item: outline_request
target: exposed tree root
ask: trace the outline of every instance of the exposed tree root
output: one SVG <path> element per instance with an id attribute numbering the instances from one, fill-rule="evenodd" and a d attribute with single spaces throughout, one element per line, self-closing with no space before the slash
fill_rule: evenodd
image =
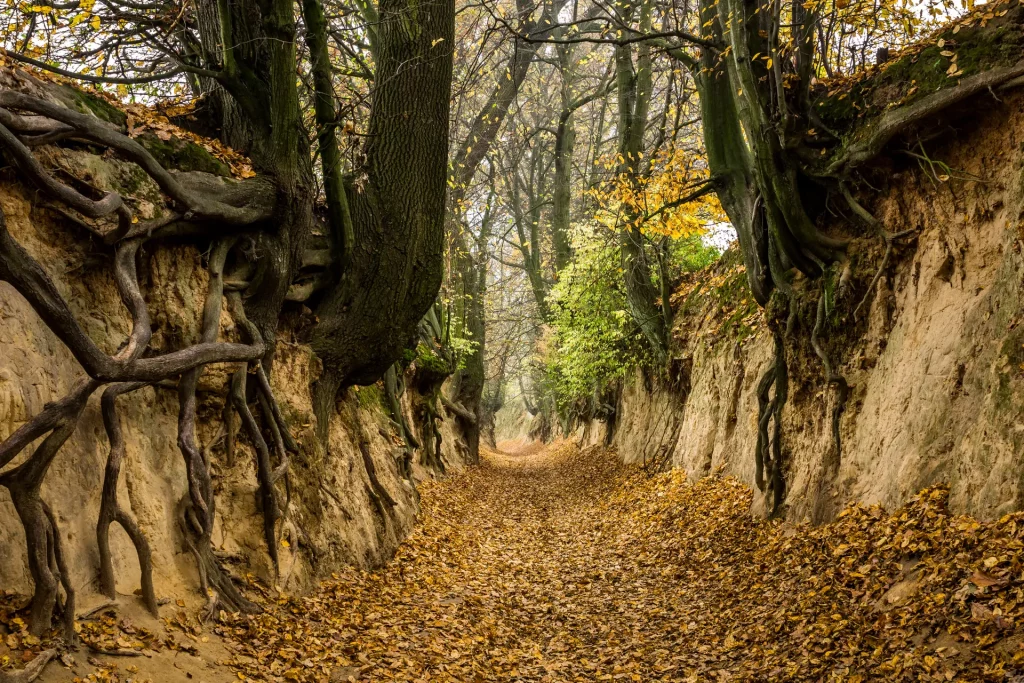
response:
<path id="1" fill-rule="evenodd" d="M 9 490 L 13 504 L 24 527 L 28 552 L 29 570 L 35 584 L 30 610 L 30 633 L 40 636 L 49 628 L 58 597 L 58 586 L 65 588 L 65 637 L 69 643 L 75 643 L 74 620 L 74 592 L 65 567 L 60 534 L 55 517 L 40 496 L 40 489 L 45 475 L 61 447 L 74 431 L 81 413 L 92 390 L 72 392 L 78 400 L 63 418 L 24 463 L 0 475 L 0 484 Z M 93 382 L 86 382 L 86 388 L 92 388 Z"/>
<path id="2" fill-rule="evenodd" d="M 376 503 L 383 511 L 385 505 L 388 510 L 396 506 L 396 502 L 380 481 L 377 475 L 376 468 L 369 450 L 369 439 L 361 421 L 358 410 L 353 403 L 350 403 L 351 419 L 355 429 L 359 448 L 366 473 L 370 483 L 370 492 Z"/>
<path id="3" fill-rule="evenodd" d="M 758 436 L 755 448 L 755 482 L 760 490 L 771 497 L 771 516 L 777 515 L 785 498 L 786 489 L 784 475 L 781 443 L 782 435 L 782 411 L 788 396 L 788 375 L 783 334 L 779 331 L 774 331 L 775 357 L 772 367 L 768 368 L 759 381 L 758 388 Z M 768 427 L 773 421 L 773 432 L 769 438 Z M 769 399 L 769 392 L 774 385 L 775 395 Z"/>
<path id="4" fill-rule="evenodd" d="M 770 391 L 775 382 L 776 372 L 775 366 L 773 363 L 763 374 L 759 381 L 757 390 L 758 404 L 758 425 L 757 440 L 755 448 L 755 483 L 760 492 L 765 492 L 765 486 L 764 469 L 766 460 L 770 460 L 768 453 L 769 439 L 767 429 L 772 413 L 772 402 L 769 398 Z"/>
<path id="5" fill-rule="evenodd" d="M 437 424 L 439 418 L 436 408 L 436 396 L 431 395 L 426 397 L 421 407 L 420 413 L 421 435 L 423 446 L 421 454 L 421 463 L 426 467 L 437 470 L 443 474 L 446 472 L 442 457 L 442 436 Z M 436 391 L 440 393 L 440 386 Z"/>
<path id="6" fill-rule="evenodd" d="M 42 508 L 49 525 L 48 535 L 51 557 L 51 571 L 56 575 L 61 586 L 64 590 L 64 602 L 62 606 L 64 625 L 64 638 L 67 643 L 73 646 L 77 643 L 77 636 L 75 630 L 75 594 L 65 556 L 61 534 L 56 518 L 52 510 L 46 503 L 42 501 Z"/>
<path id="7" fill-rule="evenodd" d="M 477 420 L 475 415 L 462 405 L 446 397 L 442 392 L 440 395 L 440 400 L 443 406 L 456 416 L 472 424 L 476 424 Z"/>
<path id="8" fill-rule="evenodd" d="M 257 477 L 259 483 L 258 496 L 261 504 L 265 538 L 275 570 L 275 574 L 279 573 L 279 562 L 277 524 L 283 514 L 276 494 L 275 483 L 287 473 L 290 461 L 284 436 L 288 431 L 259 360 L 252 364 L 253 374 L 259 378 L 261 397 L 265 404 L 264 412 L 278 452 L 279 462 L 277 469 L 272 468 L 269 447 L 248 405 L 248 371 L 241 367 L 234 375 L 231 382 L 230 400 L 241 420 L 241 424 L 256 453 Z M 261 340 L 259 329 L 247 319 L 239 291 L 227 294 L 232 314 L 238 326 L 251 341 Z M 288 439 L 297 451 L 296 446 L 289 434 Z"/>
<path id="9" fill-rule="evenodd" d="M 98 531 L 103 590 L 115 593 L 108 535 L 112 521 L 124 526 L 141 558 L 144 599 L 155 610 L 148 545 L 134 520 L 117 504 L 117 484 L 126 446 L 116 412 L 116 396 L 147 384 L 174 384 L 178 395 L 178 440 L 189 490 L 176 511 L 184 545 L 193 554 L 211 614 L 219 609 L 256 610 L 221 567 L 210 542 L 216 515 L 210 444 L 200 445 L 196 427 L 198 379 L 208 363 L 248 365 L 258 381 L 250 387 L 245 369 L 237 373 L 227 416 L 236 411 L 255 450 L 268 548 L 276 567 L 275 523 L 282 519 L 274 488 L 281 481 L 288 496 L 289 454 L 299 451 L 268 381 L 282 306 L 295 279 L 307 240 L 318 222 L 313 209 L 316 191 L 309 146 L 298 122 L 293 79 L 276 67 L 281 83 L 255 79 L 245 84 L 220 72 L 203 75 L 223 82 L 238 108 L 223 135 L 250 156 L 262 175 L 235 183 L 201 172 L 176 172 L 162 166 L 145 147 L 100 117 L 13 89 L 0 88 L 0 150 L 61 214 L 117 250 L 114 266 L 119 292 L 132 320 L 132 333 L 114 356 L 93 342 L 43 267 L 8 233 L 0 211 L 0 280 L 10 283 L 82 366 L 86 377 L 0 443 L 0 470 L 32 446 L 35 450 L 17 466 L 0 472 L 0 484 L 8 488 L 25 528 L 30 571 L 35 582 L 30 629 L 37 634 L 48 630 L 62 590 L 66 622 L 73 624 L 74 602 L 56 518 L 38 494 L 47 470 L 73 431 L 89 396 L 111 383 L 103 404 L 110 445 Z M 451 36 L 451 7 L 443 3 L 420 17 L 426 29 L 416 39 L 399 32 L 386 41 L 377 75 L 385 93 L 370 125 L 375 163 L 367 165 L 372 192 L 361 193 L 358 209 L 348 216 L 344 244 L 325 250 L 331 267 L 344 262 L 349 277 L 322 279 L 334 286 L 321 298 L 314 347 L 336 372 L 317 394 L 318 431 L 327 434 L 327 421 L 340 382 L 362 377 L 372 381 L 397 355 L 417 319 L 435 297 L 442 277 L 443 215 L 447 135 L 416 135 L 425 121 L 447 126 L 451 55 L 417 61 L 419 68 L 409 70 L 407 56 L 421 55 L 435 35 Z M 254 331 L 247 344 L 217 341 L 225 286 L 223 270 L 231 239 L 214 244 L 200 341 L 164 354 L 150 350 L 151 323 L 134 269 L 138 247 L 150 239 L 178 236 L 203 248 L 223 235 L 244 235 L 258 248 L 236 252 L 252 265 L 247 306 Z M 133 211 L 141 199 L 93 187 L 70 173 L 48 170 L 32 150 L 66 139 L 96 145 L 141 169 L 168 202 L 157 218 L 139 222 Z M 293 59 L 283 41 L 248 41 L 259 64 L 281 64 L 276 55 Z M 338 170 L 328 164 L 332 202 L 346 197 Z M 238 428 L 231 417 L 225 426 L 229 462 L 233 461 Z M 318 100 L 318 120 L 333 137 L 333 112 L 325 116 Z M 244 336 L 247 325 L 239 294 L 235 317 Z M 417 165 L 407 164 L 409 140 L 418 141 Z M 351 243 L 358 236 L 366 259 L 351 258 Z M 396 286 L 394 273 L 404 274 L 414 261 L 416 273 Z M 397 19 L 403 8 L 381 7 L 382 16 Z M 404 105 L 412 92 L 419 108 L 411 115 Z M 323 63 L 317 77 L 329 85 L 329 68 Z M 379 489 L 370 461 L 367 472 Z"/>
<path id="10" fill-rule="evenodd" d="M 118 607 L 119 603 L 117 600 L 111 600 L 101 604 L 77 616 L 77 621 L 83 621 L 93 619 L 98 615 L 112 608 Z"/>
<path id="11" fill-rule="evenodd" d="M 132 319 L 132 332 L 114 357 L 106 355 L 86 334 L 44 269 L 10 234 L 0 212 L 0 279 L 11 283 L 49 327 L 61 339 L 89 375 L 64 398 L 51 403 L 0 445 L 0 468 L 10 462 L 29 444 L 46 435 L 33 454 L 21 465 L 0 475 L 0 483 L 8 488 L 25 528 L 31 574 L 35 583 L 29 626 L 37 636 L 48 629 L 61 585 L 64 590 L 65 638 L 74 642 L 74 592 L 70 582 L 55 516 L 38 496 L 42 481 L 63 443 L 70 437 L 88 398 L 106 382 L 120 382 L 105 393 L 104 416 L 111 442 L 97 537 L 100 548 L 102 589 L 109 595 L 115 594 L 107 531 L 112 520 L 122 524 L 135 545 L 141 562 L 144 599 L 154 613 L 157 605 L 152 591 L 150 554 L 145 538 L 135 523 L 117 504 L 115 489 L 125 446 L 116 415 L 115 396 L 148 383 L 165 381 L 179 375 L 179 440 L 185 459 L 190 492 L 189 510 L 183 511 L 183 531 L 197 531 L 196 543 L 189 542 L 199 562 L 204 590 L 212 585 L 228 593 L 233 607 L 253 608 L 220 572 L 209 544 L 214 517 L 212 488 L 207 463 L 195 440 L 195 389 L 199 374 L 206 363 L 252 361 L 265 354 L 263 344 L 216 343 L 223 278 L 214 271 L 204 317 L 203 340 L 193 346 L 161 355 L 143 356 L 151 337 L 151 323 L 136 271 L 136 254 L 155 224 L 131 225 L 132 213 L 118 194 L 110 193 L 99 201 L 91 200 L 47 173 L 22 141 L 3 124 L 23 127 L 22 132 L 68 135 L 109 146 L 143 168 L 172 199 L 183 206 L 190 219 L 212 219 L 240 226 L 265 215 L 265 208 L 241 209 L 219 200 L 217 193 L 196 192 L 183 175 L 176 176 L 163 169 L 142 146 L 96 119 L 14 91 L 0 91 L 0 106 L 17 108 L 46 117 L 26 117 L 3 110 L 0 114 L 0 145 L 31 180 L 48 196 L 93 219 L 117 212 L 118 228 L 104 236 L 108 243 L 119 242 L 114 259 L 114 276 L 120 296 Z M 230 242 L 217 246 L 215 264 L 221 268 Z M 127 233 L 137 230 L 138 235 L 125 240 Z"/>
<path id="12" fill-rule="evenodd" d="M 113 565 L 110 552 L 109 529 L 111 523 L 116 522 L 126 531 L 136 550 L 140 566 L 142 598 L 147 608 L 154 616 L 158 616 L 158 608 L 152 577 L 152 553 L 147 539 L 135 520 L 120 507 L 117 496 L 117 486 L 121 465 L 125 452 L 125 444 L 121 425 L 116 412 L 116 400 L 120 396 L 148 385 L 144 383 L 122 383 L 109 386 L 103 393 L 101 404 L 103 419 L 110 446 L 110 450 L 106 466 L 97 531 L 97 541 L 100 559 L 100 591 L 112 600 L 117 598 Z"/>
<path id="13" fill-rule="evenodd" d="M 143 651 L 127 648 L 104 648 L 90 642 L 84 644 L 91 651 L 104 656 L 113 656 L 134 657 L 143 656 Z"/>
<path id="14" fill-rule="evenodd" d="M 196 434 L 197 389 L 201 366 L 182 374 L 178 384 L 179 409 L 178 424 L 178 445 L 184 459 L 189 490 L 188 495 L 189 505 L 183 510 L 182 529 L 188 544 L 196 560 L 201 579 L 201 592 L 209 598 L 211 589 L 221 596 L 227 606 L 245 612 L 256 611 L 256 606 L 241 595 L 221 568 L 212 550 L 212 537 L 215 520 L 215 502 L 209 465 L 204 452 L 199 446 Z M 208 344 L 217 338 L 223 298 L 223 267 L 234 240 L 221 240 L 211 251 L 209 262 L 209 285 L 203 313 L 200 344 Z M 263 347 L 257 342 L 254 347 Z"/>
<path id="15" fill-rule="evenodd" d="M 836 396 L 832 414 L 832 434 L 836 452 L 834 466 L 838 467 L 842 457 L 841 440 L 841 416 L 845 408 L 849 393 L 849 384 L 843 376 L 835 372 L 828 356 L 820 342 L 820 335 L 824 326 L 826 314 L 826 296 L 824 291 L 818 300 L 815 324 L 811 336 L 812 347 L 824 366 L 827 384 L 836 385 Z"/>
<path id="16" fill-rule="evenodd" d="M 139 166 L 160 186 L 161 190 L 190 213 L 203 218 L 234 225 L 248 225 L 270 216 L 261 208 L 240 208 L 212 199 L 207 193 L 193 191 L 181 182 L 179 178 L 162 167 L 141 144 L 117 131 L 96 117 L 80 113 L 59 105 L 15 91 L 5 90 L 0 93 L 0 107 L 20 109 L 42 115 L 71 127 L 76 135 L 113 149 Z M 121 197 L 112 192 L 105 200 L 112 204 L 122 205 Z M 3 143 L 11 149 L 5 138 Z M 0 131 L 0 137 L 4 134 L 5 129 Z"/>
<path id="17" fill-rule="evenodd" d="M 214 610 L 222 608 L 228 611 L 236 611 L 246 613 L 257 613 L 261 611 L 260 606 L 244 597 L 229 575 L 221 566 L 208 540 L 200 545 L 192 539 L 203 540 L 204 530 L 196 514 L 190 497 L 186 495 L 179 505 L 178 520 L 185 544 L 195 559 L 200 580 L 200 591 L 207 599 L 207 611 L 215 614 Z"/>
<path id="18" fill-rule="evenodd" d="M 256 453 L 257 478 L 259 483 L 258 492 L 263 519 L 264 537 L 268 547 L 268 551 L 274 566 L 275 574 L 279 573 L 279 558 L 277 546 L 276 524 L 280 515 L 273 484 L 269 449 L 256 421 L 249 408 L 246 400 L 247 370 L 241 367 L 233 376 L 231 383 L 231 401 L 240 417 L 242 425 Z"/>
<path id="19" fill-rule="evenodd" d="M 892 253 L 894 240 L 913 234 L 914 230 L 907 230 L 896 233 L 888 232 L 877 219 L 861 205 L 851 193 L 844 182 L 840 187 L 845 200 L 856 217 L 866 225 L 874 230 L 884 240 L 885 246 L 883 257 L 863 297 L 854 309 L 852 318 L 856 319 L 858 313 L 862 306 L 869 300 L 884 272 Z"/>
<path id="20" fill-rule="evenodd" d="M 399 400 L 405 389 L 401 376 L 400 366 L 396 364 L 389 368 L 384 377 L 385 393 L 392 419 L 401 437 L 405 443 L 402 459 L 400 463 L 400 471 L 402 476 L 407 479 L 411 477 L 413 452 L 420 447 L 406 419 Z"/>
<path id="21" fill-rule="evenodd" d="M 264 409 L 266 420 L 272 420 L 276 424 L 282 438 L 282 445 L 289 452 L 294 453 L 298 452 L 298 446 L 290 432 L 287 422 L 283 416 L 279 403 L 273 393 L 268 377 L 261 363 L 256 369 L 256 376 L 261 394 L 261 404 L 265 403 Z"/>

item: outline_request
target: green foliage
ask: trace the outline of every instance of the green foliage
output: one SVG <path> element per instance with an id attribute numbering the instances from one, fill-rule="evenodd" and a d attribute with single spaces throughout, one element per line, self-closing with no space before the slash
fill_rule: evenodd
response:
<path id="1" fill-rule="evenodd" d="M 552 334 L 543 351 L 548 383 L 554 390 L 561 410 L 600 395 L 610 384 L 623 377 L 630 369 L 652 362 L 651 352 L 639 328 L 628 313 L 624 290 L 619 248 L 612 232 L 599 225 L 575 226 L 573 238 L 575 252 L 572 260 L 562 272 L 550 295 Z M 697 270 L 715 262 L 720 255 L 717 249 L 704 244 L 698 235 L 671 241 L 668 251 L 669 269 L 672 274 Z"/>
<path id="2" fill-rule="evenodd" d="M 628 314 L 622 284 L 619 250 L 611 232 L 603 228 L 577 230 L 574 258 L 563 271 L 550 296 L 554 334 L 546 365 L 561 408 L 592 395 L 603 386 L 623 375 L 627 366 L 634 364 L 643 357 L 642 336 Z"/>
<path id="3" fill-rule="evenodd" d="M 448 343 L 449 347 L 454 355 L 457 370 L 461 370 L 465 368 L 467 359 L 474 354 L 479 346 L 479 342 L 467 337 L 454 335 L 449 338 Z"/>
<path id="4" fill-rule="evenodd" d="M 713 265 L 721 258 L 722 254 L 718 249 L 703 242 L 702 236 L 696 234 L 671 241 L 669 250 L 670 258 L 670 266 L 674 267 L 678 272 L 695 272 Z"/>

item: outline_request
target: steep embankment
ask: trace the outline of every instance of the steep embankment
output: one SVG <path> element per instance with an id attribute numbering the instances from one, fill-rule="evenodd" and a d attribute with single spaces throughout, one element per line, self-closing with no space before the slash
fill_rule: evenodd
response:
<path id="1" fill-rule="evenodd" d="M 927 485 L 948 482 L 952 509 L 990 518 L 1024 507 L 1024 263 L 1024 99 L 1019 90 L 983 96 L 914 157 L 903 153 L 881 161 L 876 175 L 883 179 L 869 207 L 889 232 L 913 231 L 897 243 L 877 285 L 855 316 L 850 316 L 884 256 L 880 239 L 866 233 L 851 246 L 855 286 L 838 296 L 845 315 L 828 318 L 821 338 L 833 362 L 851 385 L 850 397 L 841 419 L 842 451 L 837 457 L 830 418 L 837 398 L 810 343 L 818 285 L 798 280 L 795 287 L 805 294 L 794 333 L 788 340 L 790 391 L 784 412 L 782 440 L 788 490 L 786 514 L 793 519 L 828 520 L 849 500 L 897 507 Z M 649 380 L 638 374 L 624 384 L 614 424 L 589 423 L 579 435 L 589 444 L 610 440 L 627 461 L 664 460 L 698 478 L 722 469 L 753 486 L 757 436 L 758 382 L 774 355 L 771 333 L 745 288 L 742 267 L 727 255 L 716 267 L 684 284 L 674 296 L 676 345 L 673 382 Z M 850 233 L 850 221 L 836 225 L 839 233 Z"/>
<path id="2" fill-rule="evenodd" d="M 198 436 L 213 475 L 217 506 L 214 548 L 239 576 L 252 573 L 288 591 L 305 590 L 342 565 L 376 566 L 391 556 L 411 528 L 418 509 L 416 482 L 432 474 L 416 463 L 409 478 L 399 465 L 406 453 L 381 385 L 352 390 L 335 406 L 327 446 L 318 442 L 310 388 L 323 369 L 307 343 L 313 320 L 308 308 L 294 303 L 281 320 L 271 382 L 299 447 L 290 463 L 280 535 L 280 577 L 273 574 L 261 525 L 253 449 L 242 439 L 231 454 L 225 447 L 225 401 L 233 366 L 207 366 L 199 381 Z M 127 449 L 117 491 L 122 506 L 138 523 L 152 550 L 157 597 L 201 602 L 196 565 L 180 533 L 180 503 L 187 495 L 185 467 L 178 445 L 178 399 L 173 382 L 148 386 L 118 400 Z M 45 201 L 10 165 L 0 170 L 0 202 L 11 237 L 42 264 L 88 335 L 105 353 L 115 353 L 132 324 L 120 301 L 111 270 L 112 252 L 81 217 Z M 96 393 L 90 401 L 72 438 L 64 445 L 42 486 L 42 499 L 50 504 L 62 533 L 71 580 L 85 609 L 95 604 L 99 566 L 96 529 L 109 447 Z M 83 368 L 11 285 L 0 281 L 0 442 L 65 394 L 84 376 Z M 171 238 L 148 242 L 137 262 L 153 324 L 152 351 L 169 351 L 198 340 L 209 278 L 205 253 Z M 121 126 L 169 166 L 204 171 L 229 184 L 232 168 L 208 150 L 229 155 L 229 150 L 185 134 L 161 117 L 134 123 L 105 100 L 6 67 L 0 71 L 0 86 L 21 88 Z M 143 220 L 159 214 L 165 201 L 156 185 L 136 166 L 81 142 L 36 147 L 34 153 L 47 170 L 90 195 L 116 190 L 130 199 Z M 24 533 L 6 488 L 0 488 L 0 592 L 32 593 Z M 129 596 L 139 588 L 139 562 L 127 535 L 115 524 L 110 535 L 118 594 Z M 449 419 L 442 419 L 443 455 L 449 467 L 460 467 L 465 449 Z M 408 424 L 421 429 L 423 421 L 413 414 L 423 402 L 411 385 L 401 400 Z M 221 313 L 219 340 L 237 340 L 240 333 L 226 309 Z M 4 471 L 23 463 L 27 454 L 20 455 Z"/>

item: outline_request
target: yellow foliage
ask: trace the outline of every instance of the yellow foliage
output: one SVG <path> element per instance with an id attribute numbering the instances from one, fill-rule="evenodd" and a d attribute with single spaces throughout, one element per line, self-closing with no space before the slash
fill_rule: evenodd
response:
<path id="1" fill-rule="evenodd" d="M 708 225 L 728 220 L 717 198 L 712 191 L 690 201 L 684 201 L 709 183 L 709 172 L 704 158 L 689 155 L 683 149 L 667 149 L 660 152 L 651 160 L 649 173 L 639 176 L 628 171 L 620 171 L 610 182 L 592 192 L 600 207 L 595 218 L 601 223 L 611 228 L 630 223 L 639 226 L 644 233 L 677 239 L 705 232 Z M 621 155 L 614 155 L 600 161 L 606 169 L 621 168 L 625 165 Z"/>

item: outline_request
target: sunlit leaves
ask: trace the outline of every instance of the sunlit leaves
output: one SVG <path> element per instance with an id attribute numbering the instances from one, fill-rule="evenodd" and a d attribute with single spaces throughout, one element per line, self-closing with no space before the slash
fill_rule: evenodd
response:
<path id="1" fill-rule="evenodd" d="M 616 227 L 622 222 L 632 220 L 643 232 L 675 238 L 687 237 L 704 232 L 708 225 L 726 220 L 720 204 L 713 194 L 706 194 L 692 201 L 680 203 L 709 181 L 705 160 L 686 153 L 681 149 L 661 150 L 651 162 L 649 174 L 638 174 L 632 171 L 622 171 L 603 187 L 591 191 L 601 208 L 596 217 L 599 222 L 610 227 Z M 620 155 L 605 158 L 603 162 L 606 169 L 621 168 L 625 163 L 642 160 L 626 160 Z"/>

